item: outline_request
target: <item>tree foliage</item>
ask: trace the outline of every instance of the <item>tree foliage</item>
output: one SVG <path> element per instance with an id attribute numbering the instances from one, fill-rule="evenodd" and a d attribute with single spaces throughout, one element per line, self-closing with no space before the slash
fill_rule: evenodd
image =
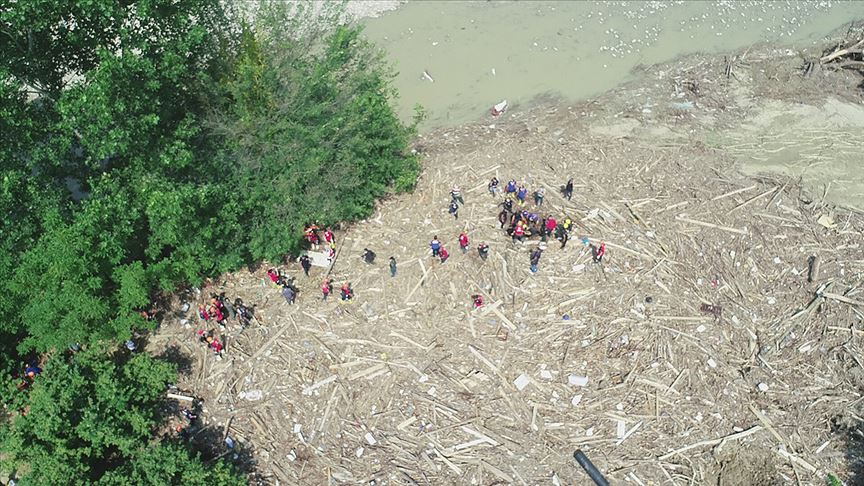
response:
<path id="1" fill-rule="evenodd" d="M 10 469 L 30 470 L 22 484 L 112 484 L 202 484 L 214 484 L 210 480 L 221 479 L 217 484 L 240 484 L 228 466 L 221 463 L 210 471 L 193 455 L 179 446 L 167 443 L 150 444 L 153 431 L 158 422 L 160 400 L 169 382 L 173 380 L 175 372 L 172 366 L 143 354 L 136 354 L 127 360 L 116 361 L 99 349 L 78 353 L 70 358 L 60 355 L 49 359 L 42 375 L 35 379 L 25 403 L 26 414 L 16 416 L 2 433 L 1 452 Z M 147 481 L 132 481 L 152 473 Z"/>
<path id="2" fill-rule="evenodd" d="M 18 392 L 10 379 L 1 400 L 11 408 L 29 407 L 30 415 L 16 418 L 3 434 L 2 446 L 13 462 L 30 464 L 33 485 L 100 480 L 109 484 L 196 484 L 210 478 L 222 485 L 235 475 L 230 469 L 204 470 L 196 456 L 177 445 L 154 440 L 153 401 L 170 372 L 161 364 L 137 358 L 120 365 L 95 352 L 64 361 L 58 354 L 74 343 L 104 350 L 150 325 L 138 315 L 161 292 L 168 292 L 262 259 L 276 259 L 299 250 L 304 223 L 332 224 L 369 216 L 376 198 L 412 187 L 418 171 L 417 159 L 405 152 L 414 128 L 404 126 L 394 114 L 390 71 L 357 27 L 341 25 L 338 10 L 313 13 L 302 4 L 273 1 L 256 5 L 254 21 L 245 20 L 217 0 L 28 0 L 0 4 L 0 372 L 10 377 L 26 356 L 52 356 L 44 374 L 30 391 Z M 99 471 L 99 460 L 111 466 Z"/>

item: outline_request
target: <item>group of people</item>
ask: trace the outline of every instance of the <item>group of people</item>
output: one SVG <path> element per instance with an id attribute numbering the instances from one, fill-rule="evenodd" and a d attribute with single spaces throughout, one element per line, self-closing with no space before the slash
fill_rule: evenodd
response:
<path id="1" fill-rule="evenodd" d="M 209 305 L 199 304 L 198 309 L 198 316 L 206 327 L 212 321 L 219 325 L 220 330 L 225 330 L 228 319 L 236 319 L 240 325 L 241 332 L 249 326 L 254 316 L 252 308 L 248 307 L 240 298 L 236 298 L 232 304 L 223 294 L 211 294 Z M 218 335 L 215 327 L 208 330 L 201 329 L 196 332 L 200 342 L 204 343 L 220 360 L 225 347 L 225 338 Z M 134 347 L 129 349 L 134 352 Z"/>
<path id="2" fill-rule="evenodd" d="M 318 233 L 320 229 L 316 223 L 312 223 L 305 226 L 304 233 L 304 238 L 310 246 L 310 248 L 316 251 L 320 248 L 321 238 Z M 325 244 L 323 250 L 327 257 L 331 262 L 335 258 L 336 248 L 335 235 L 329 227 L 326 227 L 323 233 L 323 239 Z M 307 262 L 303 267 L 306 274 L 308 275 L 308 267 L 311 267 L 311 262 Z"/>
<path id="3" fill-rule="evenodd" d="M 533 196 L 535 208 L 531 211 L 527 206 L 526 201 L 528 193 L 526 186 L 511 179 L 504 188 L 504 200 L 498 205 L 501 209 L 498 215 L 498 220 L 502 229 L 506 229 L 507 234 L 511 237 L 513 242 L 524 242 L 525 238 L 539 237 L 543 244 L 552 236 L 561 243 L 561 249 L 565 248 L 570 238 L 573 225 L 572 219 L 565 217 L 561 222 L 550 214 L 541 214 L 540 208 L 544 205 L 545 191 L 542 187 L 533 192 Z M 530 253 L 530 268 L 533 274 L 537 272 L 543 251 L 542 245 Z M 603 242 L 597 248 L 586 239 L 585 244 L 591 247 L 593 260 L 597 263 L 601 262 L 606 251 L 606 246 Z M 574 185 L 572 177 L 561 189 L 562 195 L 569 201 L 572 197 Z M 494 176 L 488 184 L 489 192 L 495 198 L 500 190 L 500 181 Z"/>

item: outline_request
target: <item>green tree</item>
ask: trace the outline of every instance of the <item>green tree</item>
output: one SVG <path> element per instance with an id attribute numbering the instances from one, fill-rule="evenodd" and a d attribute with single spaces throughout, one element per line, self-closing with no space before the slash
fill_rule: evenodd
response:
<path id="1" fill-rule="evenodd" d="M 416 159 L 405 151 L 414 129 L 399 122 L 390 103 L 396 96 L 391 86 L 392 74 L 382 61 L 380 52 L 362 38 L 358 26 L 333 26 L 333 16 L 325 17 L 321 23 L 296 24 L 300 14 L 281 3 L 267 1 L 261 5 L 258 24 L 245 30 L 235 69 L 225 88 L 229 94 L 224 107 L 212 120 L 217 133 L 225 137 L 224 165 L 232 167 L 238 200 L 221 213 L 245 222 L 248 252 L 254 259 L 271 258 L 299 250 L 303 225 L 314 220 L 326 224 L 359 219 L 371 214 L 375 199 L 394 191 L 411 189 L 420 169 Z"/>
<path id="2" fill-rule="evenodd" d="M 129 360 L 117 362 L 100 349 L 79 352 L 70 358 L 60 355 L 51 358 L 26 395 L 16 405 L 27 408 L 27 414 L 14 417 L 0 436 L 0 458 L 4 459 L 6 468 L 27 471 L 21 484 L 90 484 L 103 480 L 105 484 L 148 484 L 144 482 L 122 482 L 126 479 L 142 477 L 152 470 L 153 474 L 149 484 L 204 484 L 211 479 L 220 478 L 219 484 L 239 484 L 236 473 L 225 464 L 206 470 L 199 457 L 188 452 L 178 445 L 150 443 L 153 432 L 159 421 L 160 400 L 169 382 L 173 380 L 176 371 L 173 366 L 144 354 L 134 354 Z M 176 478 L 170 481 L 162 481 L 158 478 Z"/>

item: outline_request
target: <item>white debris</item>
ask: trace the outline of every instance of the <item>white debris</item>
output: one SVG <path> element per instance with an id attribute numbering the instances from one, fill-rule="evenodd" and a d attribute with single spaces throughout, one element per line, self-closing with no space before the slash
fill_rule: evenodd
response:
<path id="1" fill-rule="evenodd" d="M 371 432 L 367 432 L 364 437 L 368 444 L 370 445 L 374 445 L 378 442 L 377 441 L 374 437 Z"/>
<path id="2" fill-rule="evenodd" d="M 260 400 L 263 396 L 262 390 L 252 390 L 247 392 L 240 392 L 238 396 L 242 399 L 246 398 L 244 399 L 251 401 L 256 401 Z"/>
<path id="3" fill-rule="evenodd" d="M 765 392 L 766 392 L 769 390 L 769 386 L 765 383 L 759 383 L 757 387 L 760 391 Z"/>
<path id="4" fill-rule="evenodd" d="M 708 365 L 712 368 L 716 368 L 717 366 L 717 365 L 716 361 L 711 358 L 709 358 L 707 362 Z"/>
<path id="5" fill-rule="evenodd" d="M 579 376 L 575 375 L 569 375 L 568 380 L 569 384 L 576 386 L 580 386 L 583 387 L 587 385 L 588 381 L 588 377 Z"/>
<path id="6" fill-rule="evenodd" d="M 573 407 L 578 406 L 582 399 L 582 395 L 576 395 L 571 399 L 571 403 Z"/>
<path id="7" fill-rule="evenodd" d="M 514 384 L 519 391 L 521 391 L 530 383 L 530 379 L 527 375 L 523 374 L 521 374 L 514 382 Z"/>
<path id="8" fill-rule="evenodd" d="M 360 458 L 362 455 L 364 451 L 364 449 L 363 447 L 359 447 L 356 451 L 355 453 L 356 457 Z"/>
<path id="9" fill-rule="evenodd" d="M 551 379 L 554 377 L 553 376 L 551 372 L 547 370 L 541 370 L 540 373 L 540 377 L 544 379 Z"/>

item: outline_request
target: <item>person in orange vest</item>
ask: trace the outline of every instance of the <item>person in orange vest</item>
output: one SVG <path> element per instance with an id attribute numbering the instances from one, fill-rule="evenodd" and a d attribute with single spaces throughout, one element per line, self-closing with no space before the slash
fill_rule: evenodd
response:
<path id="1" fill-rule="evenodd" d="M 469 242 L 469 240 L 467 235 L 464 231 L 462 232 L 461 232 L 458 239 L 459 243 L 461 249 L 463 254 L 467 253 Z"/>

